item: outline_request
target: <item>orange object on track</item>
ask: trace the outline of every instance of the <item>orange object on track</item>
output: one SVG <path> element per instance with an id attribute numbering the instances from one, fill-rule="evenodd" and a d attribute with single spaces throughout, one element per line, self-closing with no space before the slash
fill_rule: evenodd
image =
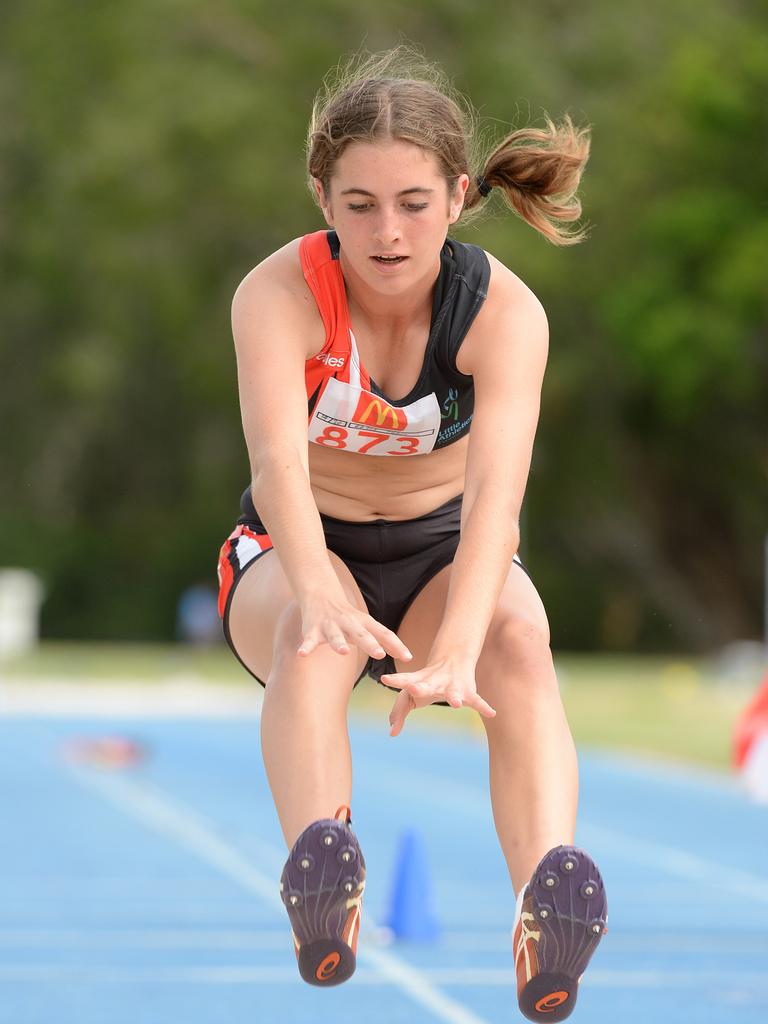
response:
<path id="1" fill-rule="evenodd" d="M 739 716 L 734 730 L 732 762 L 734 768 L 738 770 L 742 768 L 752 745 L 760 734 L 768 734 L 768 673 L 766 673 L 755 695 Z"/>
<path id="2" fill-rule="evenodd" d="M 68 759 L 74 762 L 112 769 L 117 769 L 136 765 L 145 759 L 147 752 L 143 744 L 129 737 L 109 735 L 94 737 L 79 737 L 66 744 L 65 753 Z"/>

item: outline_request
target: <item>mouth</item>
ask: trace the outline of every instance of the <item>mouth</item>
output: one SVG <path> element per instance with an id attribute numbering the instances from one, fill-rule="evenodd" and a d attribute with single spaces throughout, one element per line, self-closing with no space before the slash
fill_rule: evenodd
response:
<path id="1" fill-rule="evenodd" d="M 370 257 L 375 261 L 381 265 L 397 265 L 405 261 L 408 257 L 404 256 L 388 255 L 381 255 Z"/>

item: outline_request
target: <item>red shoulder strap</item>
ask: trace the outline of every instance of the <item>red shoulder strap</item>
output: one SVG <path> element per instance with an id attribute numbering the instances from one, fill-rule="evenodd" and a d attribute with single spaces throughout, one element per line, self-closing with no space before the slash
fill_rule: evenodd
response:
<path id="1" fill-rule="evenodd" d="M 332 258 L 326 231 L 321 230 L 303 236 L 300 243 L 300 257 L 303 274 L 316 300 L 326 330 L 326 340 L 322 351 L 348 356 L 350 350 L 349 325 L 343 277 L 338 261 Z"/>

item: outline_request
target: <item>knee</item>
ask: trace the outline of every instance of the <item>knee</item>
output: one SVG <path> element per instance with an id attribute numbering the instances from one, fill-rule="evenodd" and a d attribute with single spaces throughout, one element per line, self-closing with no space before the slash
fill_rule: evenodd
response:
<path id="1" fill-rule="evenodd" d="M 281 687 L 292 681 L 300 683 L 300 688 L 307 690 L 303 684 L 307 676 L 313 677 L 320 673 L 323 678 L 323 687 L 313 687 L 315 692 L 327 694 L 338 687 L 345 692 L 351 689 L 358 677 L 367 658 L 351 642 L 348 654 L 341 654 L 335 651 L 327 644 L 321 644 L 305 657 L 297 654 L 303 638 L 303 626 L 301 608 L 294 598 L 286 606 L 277 620 L 274 631 L 272 665 L 267 684 L 268 688 L 280 680 Z"/>
<path id="2" fill-rule="evenodd" d="M 497 712 L 496 717 L 482 720 L 488 736 L 508 737 L 509 729 L 516 730 L 529 720 L 528 716 L 541 708 L 551 708 L 553 701 L 560 702 L 559 688 L 547 635 L 531 621 L 514 615 L 497 615 L 489 628 L 485 643 L 476 667 L 477 690 Z"/>
<path id="3" fill-rule="evenodd" d="M 274 637 L 275 651 L 288 651 L 292 646 L 295 651 L 300 645 L 302 637 L 302 615 L 298 602 L 292 597 L 286 603 L 275 624 Z"/>
<path id="4" fill-rule="evenodd" d="M 482 653 L 485 662 L 495 666 L 503 673 L 533 671 L 539 676 L 543 669 L 553 669 L 548 632 L 543 632 L 541 628 L 529 619 L 511 612 L 497 611 L 489 627 Z"/>
<path id="5" fill-rule="evenodd" d="M 276 621 L 273 636 L 273 672 L 289 667 L 293 669 L 309 665 L 313 656 L 305 658 L 298 656 L 298 650 L 303 639 L 302 616 L 300 607 L 296 599 L 290 599 L 286 604 Z M 316 648 L 314 654 L 323 648 Z"/>

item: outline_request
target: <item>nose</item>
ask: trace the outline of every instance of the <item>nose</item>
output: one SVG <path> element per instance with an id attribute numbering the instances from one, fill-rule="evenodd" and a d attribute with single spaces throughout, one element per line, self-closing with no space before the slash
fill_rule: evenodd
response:
<path id="1" fill-rule="evenodd" d="M 374 239 L 383 246 L 390 245 L 400 240 L 402 236 L 402 231 L 398 212 L 392 209 L 381 207 L 375 222 L 374 231 Z"/>

